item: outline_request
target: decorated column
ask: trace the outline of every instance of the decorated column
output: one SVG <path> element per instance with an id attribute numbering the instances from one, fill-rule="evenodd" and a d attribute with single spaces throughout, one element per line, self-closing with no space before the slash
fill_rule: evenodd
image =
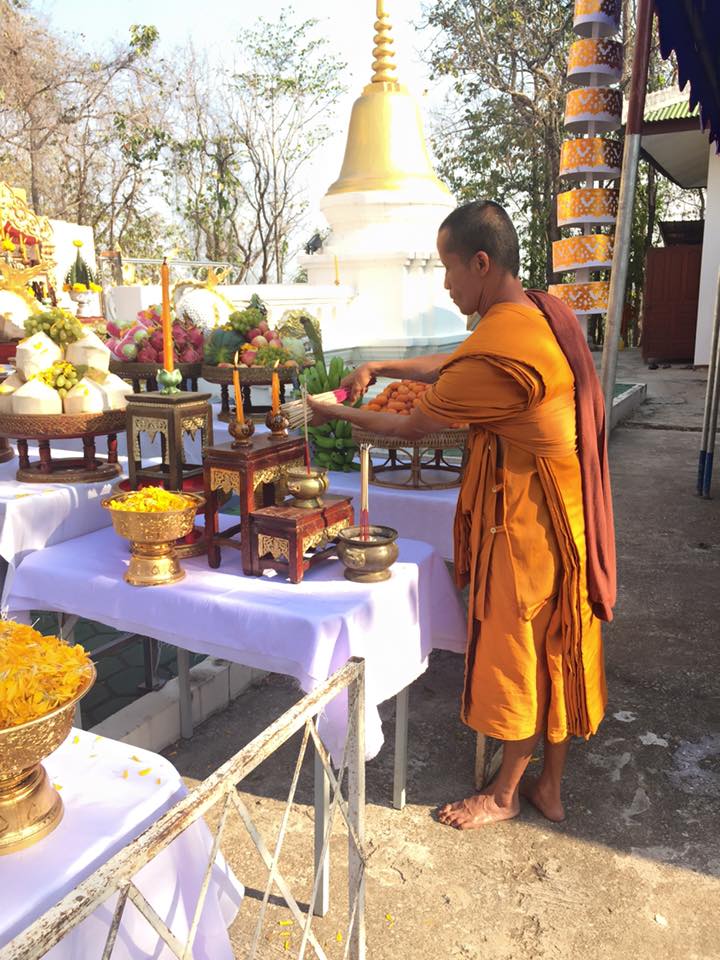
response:
<path id="1" fill-rule="evenodd" d="M 622 77 L 622 43 L 614 38 L 619 26 L 621 0 L 575 0 L 574 31 L 581 37 L 570 46 L 567 77 L 576 87 L 567 94 L 565 124 L 567 131 L 578 136 L 565 140 L 561 149 L 560 173 L 572 186 L 557 196 L 557 224 L 569 234 L 565 238 L 553 243 L 553 268 L 555 272 L 574 272 L 574 281 L 550 286 L 549 291 L 569 305 L 585 329 L 589 315 L 606 313 L 610 282 L 596 278 L 599 271 L 606 271 L 612 266 L 613 230 L 617 214 L 618 192 L 614 185 L 620 175 L 622 155 L 621 143 L 605 135 L 621 127 L 622 93 L 615 85 Z"/>

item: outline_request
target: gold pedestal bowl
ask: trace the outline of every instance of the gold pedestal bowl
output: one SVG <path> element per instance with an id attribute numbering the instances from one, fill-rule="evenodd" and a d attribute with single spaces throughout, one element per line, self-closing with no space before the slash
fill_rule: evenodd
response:
<path id="1" fill-rule="evenodd" d="M 399 554 L 397 543 L 398 531 L 386 526 L 369 525 L 367 539 L 361 539 L 361 530 L 360 526 L 348 527 L 338 533 L 338 554 L 345 567 L 344 575 L 348 580 L 364 583 L 384 581 L 392 577 L 390 568 L 397 559 Z"/>
<path id="2" fill-rule="evenodd" d="M 292 467 L 287 470 L 286 477 L 287 490 L 293 497 L 292 506 L 308 509 L 323 507 L 322 495 L 328 491 L 329 483 L 327 469 L 310 467 L 309 472 L 306 467 Z"/>
<path id="3" fill-rule="evenodd" d="M 181 495 L 190 502 L 186 508 L 168 511 L 138 511 L 110 508 L 111 502 L 124 499 L 131 494 L 122 494 L 105 499 L 102 506 L 109 510 L 115 532 L 130 541 L 131 560 L 123 579 L 131 585 L 142 586 L 160 585 L 176 582 L 184 578 L 185 572 L 180 565 L 173 542 L 190 534 L 193 529 L 196 511 L 204 502 L 204 496 L 184 493 Z"/>
<path id="4" fill-rule="evenodd" d="M 63 815 L 63 805 L 59 794 L 50 782 L 41 761 L 59 747 L 69 734 L 73 721 L 75 705 L 90 689 L 96 677 L 95 667 L 90 664 L 86 683 L 73 699 L 42 716 L 17 726 L 0 729 L 0 855 L 8 854 L 30 846 L 51 832 L 59 823 Z"/>

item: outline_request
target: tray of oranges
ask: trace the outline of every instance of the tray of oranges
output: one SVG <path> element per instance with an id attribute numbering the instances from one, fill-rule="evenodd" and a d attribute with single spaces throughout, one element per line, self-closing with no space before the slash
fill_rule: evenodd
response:
<path id="1" fill-rule="evenodd" d="M 387 458 L 381 463 L 373 453 L 370 483 L 401 488 L 441 489 L 460 484 L 466 456 L 468 430 L 466 426 L 450 425 L 445 429 L 413 440 L 387 436 L 353 427 L 352 436 L 357 443 L 369 443 L 374 448 L 387 451 Z M 409 416 L 430 384 L 409 380 L 400 380 L 389 384 L 365 405 L 367 410 Z"/>

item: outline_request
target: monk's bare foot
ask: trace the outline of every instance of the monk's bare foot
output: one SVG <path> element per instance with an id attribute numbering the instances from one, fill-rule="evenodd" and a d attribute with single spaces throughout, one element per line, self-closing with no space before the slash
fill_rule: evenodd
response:
<path id="1" fill-rule="evenodd" d="M 447 804 L 438 810 L 438 820 L 442 823 L 461 830 L 472 829 L 516 817 L 520 809 L 517 794 L 509 805 L 503 807 L 497 803 L 493 795 L 481 793 L 455 803 Z"/>
<path id="2" fill-rule="evenodd" d="M 520 794 L 526 799 L 541 813 L 549 820 L 553 822 L 562 822 L 565 818 L 565 812 L 562 802 L 547 789 L 539 778 L 527 777 L 520 783 Z"/>

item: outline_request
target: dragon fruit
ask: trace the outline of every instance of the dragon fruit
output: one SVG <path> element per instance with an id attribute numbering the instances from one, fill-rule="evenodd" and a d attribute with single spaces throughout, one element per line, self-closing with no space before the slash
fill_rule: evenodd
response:
<path id="1" fill-rule="evenodd" d="M 137 362 L 154 364 L 159 362 L 157 351 L 148 343 L 144 343 L 137 353 Z"/>
<path id="2" fill-rule="evenodd" d="M 194 346 L 188 344 L 182 351 L 180 355 L 180 362 L 185 363 L 196 363 L 201 362 L 202 356 Z"/>
<path id="3" fill-rule="evenodd" d="M 198 350 L 202 348 L 204 340 L 203 332 L 197 327 L 191 326 L 187 328 L 187 337 L 191 344 Z"/>
<path id="4" fill-rule="evenodd" d="M 106 330 L 111 338 L 119 339 L 123 336 L 122 331 L 118 323 L 112 320 L 108 320 L 106 323 Z"/>
<path id="5" fill-rule="evenodd" d="M 129 342 L 123 342 L 120 348 L 120 356 L 122 360 L 133 361 L 137 358 L 138 349 L 135 343 Z"/>

